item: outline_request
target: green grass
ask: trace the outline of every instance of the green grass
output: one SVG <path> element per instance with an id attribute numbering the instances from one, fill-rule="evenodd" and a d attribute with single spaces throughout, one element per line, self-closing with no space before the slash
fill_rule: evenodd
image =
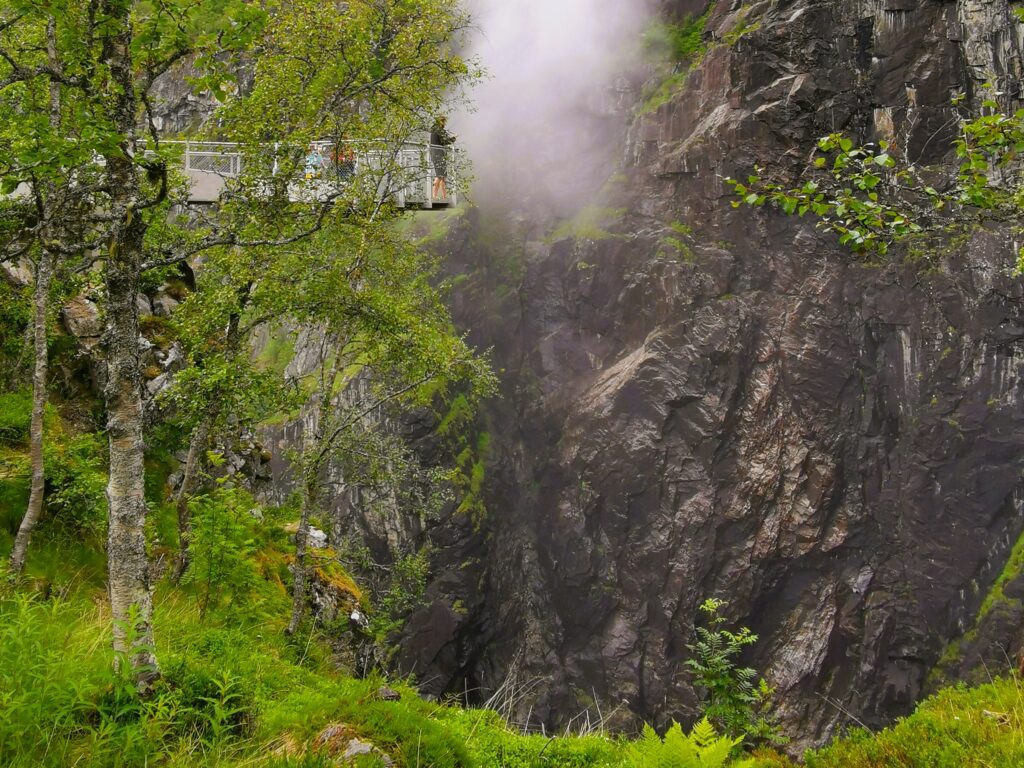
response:
<path id="1" fill-rule="evenodd" d="M 732 28 L 724 33 L 722 37 L 723 43 L 727 46 L 732 47 L 742 38 L 760 29 L 761 25 L 760 20 L 751 21 L 748 17 L 752 7 L 745 5 L 739 10 L 736 24 Z"/>
<path id="2" fill-rule="evenodd" d="M 671 101 L 674 96 L 684 87 L 690 71 L 688 70 L 673 73 L 659 80 L 643 101 L 639 111 L 641 115 L 654 113 L 663 106 Z"/>
<path id="3" fill-rule="evenodd" d="M 1024 765 L 1024 689 L 1020 680 L 1004 679 L 973 689 L 948 688 L 922 704 L 914 714 L 882 732 L 873 734 L 860 730 L 825 749 L 805 755 L 806 768 L 1014 768 Z"/>
<path id="4" fill-rule="evenodd" d="M 688 64 L 700 58 L 707 49 L 704 33 L 708 14 L 697 17 L 688 17 L 677 23 L 666 23 L 657 19 L 653 20 L 644 31 L 642 37 L 642 46 L 649 59 L 655 63 L 665 61 Z"/>
<path id="5" fill-rule="evenodd" d="M 110 617 L 100 593 L 79 592 L 67 598 L 51 599 L 8 587 L 0 595 L 0 764 L 8 768 L 47 766 L 230 766 L 317 765 L 319 760 L 310 743 L 327 725 L 343 723 L 355 734 L 385 750 L 401 766 L 532 766 L 542 753 L 563 766 L 611 765 L 619 743 L 606 737 L 558 740 L 522 736 L 508 729 L 496 713 L 426 702 L 403 681 L 387 681 L 402 694 L 399 702 L 379 700 L 374 693 L 386 681 L 378 675 L 355 680 L 333 668 L 329 646 L 308 626 L 292 641 L 282 635 L 289 600 L 280 585 L 269 580 L 260 588 L 259 610 L 201 617 L 191 592 L 163 584 L 157 589 L 155 633 L 164 676 L 150 699 L 139 702 L 112 671 L 112 656 L 108 648 Z"/>
<path id="6" fill-rule="evenodd" d="M 592 240 L 604 240 L 616 237 L 609 229 L 622 221 L 627 211 L 623 208 L 611 208 L 594 205 L 588 205 L 580 211 L 572 218 L 562 222 L 546 240 L 550 243 L 568 238 Z"/>
<path id="7" fill-rule="evenodd" d="M 16 445 L 24 443 L 28 438 L 32 406 L 31 391 L 7 393 L 0 394 L 0 445 Z"/>
<path id="8" fill-rule="evenodd" d="M 1024 685 L 1018 678 L 1004 678 L 976 688 L 954 687 L 946 688 L 921 704 L 913 714 L 877 733 L 856 729 L 827 747 L 805 753 L 802 760 L 806 768 L 1017 768 L 1024 765 Z M 773 752 L 765 751 L 756 756 L 749 768 L 797 768 L 795 763 Z"/>
<path id="9" fill-rule="evenodd" d="M 668 103 L 684 88 L 690 72 L 701 63 L 710 46 L 704 34 L 710 10 L 700 17 L 689 17 L 676 24 L 669 24 L 659 21 L 652 22 L 644 32 L 641 41 L 642 47 L 649 60 L 659 66 L 660 74 L 646 85 L 637 114 L 644 115 L 655 112 Z M 720 44 L 732 48 L 738 41 L 761 28 L 761 20 L 750 20 L 751 6 L 745 5 L 739 10 L 735 25 L 723 33 Z"/>
<path id="10" fill-rule="evenodd" d="M 646 87 L 638 112 L 642 115 L 655 112 L 670 101 L 684 87 L 690 71 L 699 64 L 708 48 L 704 34 L 709 11 L 700 17 L 688 17 L 676 24 L 668 24 L 656 20 L 649 25 L 642 36 L 642 46 L 649 59 L 660 66 L 661 74 Z"/>
<path id="11" fill-rule="evenodd" d="M 949 643 L 944 650 L 942 655 L 929 675 L 929 684 L 932 689 L 948 681 L 959 665 L 964 648 L 970 646 L 977 638 L 979 629 L 984 619 L 994 610 L 1002 606 L 1009 607 L 1019 606 L 1020 602 L 1017 598 L 1007 597 L 1004 591 L 1005 586 L 1024 571 L 1024 534 L 1016 542 L 1001 572 L 986 595 L 974 620 L 972 627 L 960 638 Z"/>
<path id="12" fill-rule="evenodd" d="M 344 724 L 352 734 L 373 742 L 401 766 L 446 768 L 631 767 L 631 742 L 602 734 L 551 739 L 512 731 L 496 712 L 422 700 L 410 684 L 375 676 L 356 680 L 335 667 L 327 638 L 307 624 L 293 640 L 282 635 L 289 600 L 276 563 L 266 557 L 271 566 L 247 604 L 200 615 L 194 590 L 159 584 L 156 594 L 155 636 L 164 675 L 152 697 L 139 701 L 127 683 L 113 672 L 109 647 L 110 619 L 100 584 L 84 585 L 59 598 L 22 588 L 0 585 L 0 764 L 6 768 L 166 766 L 172 768 L 208 766 L 332 766 L 313 746 L 316 737 L 327 725 Z M 916 713 L 876 735 L 857 730 L 828 748 L 804 755 L 807 768 L 1009 768 L 1024 765 L 1024 692 L 1018 680 L 1005 679 L 975 689 L 949 688 L 921 705 Z M 66 577 L 73 572 L 71 545 L 47 541 L 33 553 L 39 559 L 64 562 Z M 778 754 L 763 752 L 734 763 L 734 768 L 793 768 L 794 764 Z M 279 532 L 260 539 L 266 553 L 281 552 L 288 542 Z M 401 694 L 399 701 L 380 701 L 375 692 L 385 682 Z M 78 542 L 80 550 L 99 546 L 95 543 Z"/>
<path id="13" fill-rule="evenodd" d="M 1019 576 L 1024 568 L 1024 534 L 1016 542 L 1003 570 L 997 578 L 989 592 L 986 596 L 981 606 L 975 623 L 979 624 L 996 605 L 1007 602 L 1008 598 L 1004 595 L 1004 588 L 1007 583 Z"/>
<path id="14" fill-rule="evenodd" d="M 56 526 L 41 525 L 30 551 L 27 578 L 17 585 L 7 579 L 0 558 L 0 764 L 6 768 L 78 768 L 323 767 L 337 764 L 313 746 L 326 726 L 344 724 L 351 734 L 373 742 L 400 766 L 411 768 L 648 768 L 629 741 L 601 733 L 552 739 L 511 730 L 496 712 L 422 700 L 411 683 L 375 675 L 359 680 L 338 665 L 330 629 L 305 624 L 292 639 L 282 633 L 289 614 L 287 525 L 294 517 L 288 510 L 267 509 L 263 521 L 247 518 L 243 534 L 254 553 L 246 565 L 257 574 L 242 596 L 213 602 L 207 613 L 200 610 L 203 585 L 189 579 L 180 588 L 161 580 L 156 587 L 154 632 L 163 675 L 150 697 L 140 700 L 130 682 L 113 671 L 102 536 L 71 536 Z M 1024 765 L 1024 692 L 1018 679 L 1004 679 L 974 689 L 948 688 L 920 706 L 916 713 L 876 735 L 857 730 L 830 747 L 804 755 L 807 768 L 1007 768 Z M 5 555 L 27 494 L 23 473 L 0 478 L 0 555 Z M 794 768 L 786 757 L 766 752 L 733 763 L 733 768 Z M 469 457 L 471 490 L 478 491 L 476 466 L 487 453 L 488 434 L 483 432 Z M 359 597 L 359 587 L 344 570 L 330 571 L 326 580 Z M 151 494 L 157 494 L 168 465 L 150 461 Z M 154 531 L 173 524 L 173 509 L 156 505 Z M 996 585 L 1004 584 L 1021 567 L 1020 545 Z M 375 692 L 385 682 L 400 693 L 399 701 L 382 701 Z M 18 452 L 3 448 L 8 465 L 20 462 Z M 669 228 L 685 238 L 685 224 Z"/>

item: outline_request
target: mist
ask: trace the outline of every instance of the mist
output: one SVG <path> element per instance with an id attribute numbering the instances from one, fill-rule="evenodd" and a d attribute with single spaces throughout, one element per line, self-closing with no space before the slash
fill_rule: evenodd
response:
<path id="1" fill-rule="evenodd" d="M 471 197 L 483 207 L 513 205 L 520 209 L 545 209 L 556 215 L 567 215 L 587 201 L 617 167 L 626 118 L 617 105 L 628 88 L 639 37 L 648 14 L 643 0 L 468 0 L 476 25 L 471 48 L 489 74 L 471 93 L 474 111 L 453 116 L 452 128 L 471 161 L 475 178 Z"/>

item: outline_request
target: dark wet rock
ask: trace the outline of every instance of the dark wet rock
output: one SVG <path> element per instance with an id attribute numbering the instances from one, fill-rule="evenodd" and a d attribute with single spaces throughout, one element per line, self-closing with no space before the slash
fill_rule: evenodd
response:
<path id="1" fill-rule="evenodd" d="M 1020 533 L 1024 431 L 1024 291 L 1012 272 L 1016 249 L 1007 234 L 994 229 L 931 255 L 939 269 L 912 262 L 864 266 L 805 221 L 731 207 L 723 179 L 768 164 L 794 176 L 804 167 L 819 135 L 842 130 L 862 142 L 885 137 L 913 161 L 956 171 L 949 153 L 955 90 L 977 97 L 983 69 L 1011 90 L 1022 71 L 1017 39 L 1005 2 L 816 3 L 801 0 L 745 6 L 749 30 L 729 44 L 740 4 L 716 3 L 707 24 L 713 45 L 675 99 L 631 125 L 625 147 L 627 182 L 610 205 L 628 210 L 606 239 L 546 241 L 543 225 L 509 219 L 523 270 L 508 274 L 506 242 L 494 242 L 477 211 L 463 215 L 443 246 L 452 274 L 465 274 L 453 298 L 458 321 L 480 348 L 493 348 L 504 397 L 489 407 L 488 524 L 482 533 L 450 522 L 426 533 L 439 543 L 427 604 L 410 622 L 400 661 L 435 693 L 497 689 L 509 675 L 538 682 L 519 714 L 553 726 L 599 701 L 606 710 L 624 699 L 633 715 L 652 721 L 691 717 L 698 703 L 684 665 L 699 603 L 711 594 L 729 600 L 729 617 L 762 635 L 749 659 L 778 688 L 776 713 L 797 748 L 822 741 L 851 717 L 877 726 L 909 711 L 927 690 L 927 677 L 949 644 L 967 631 Z M 986 618 L 1011 660 L 1024 617 L 1012 603 Z M 693 227 L 692 255 L 665 253 L 673 222 Z M 679 13 L 703 11 L 700 3 L 677 3 Z"/>
<path id="2" fill-rule="evenodd" d="M 383 701 L 399 701 L 401 698 L 401 694 L 397 691 L 387 686 L 381 686 L 376 692 L 376 698 Z"/>

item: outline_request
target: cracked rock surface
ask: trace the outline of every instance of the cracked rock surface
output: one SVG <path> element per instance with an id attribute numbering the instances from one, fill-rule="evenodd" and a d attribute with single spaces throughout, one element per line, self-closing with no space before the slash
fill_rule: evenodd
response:
<path id="1" fill-rule="evenodd" d="M 956 169 L 948 150 L 957 117 L 949 97 L 959 91 L 976 100 L 981 82 L 992 79 L 1011 98 L 1020 93 L 1020 31 L 1006 2 L 906 0 L 819 2 L 716 3 L 707 22 L 711 48 L 668 104 L 634 121 L 620 146 L 628 178 L 611 204 L 628 212 L 607 238 L 548 241 L 520 219 L 522 270 L 510 276 L 479 211 L 465 213 L 444 244 L 451 273 L 469 275 L 453 296 L 458 320 L 478 346 L 492 348 L 505 396 L 483 418 L 491 435 L 487 530 L 444 520 L 425 535 L 436 541 L 431 603 L 412 621 L 402 660 L 431 691 L 493 690 L 510 678 L 531 686 L 521 716 L 557 724 L 595 704 L 654 722 L 691 716 L 697 702 L 684 667 L 699 602 L 711 594 L 729 600 L 728 615 L 762 636 L 749 659 L 777 688 L 776 714 L 799 748 L 825 740 L 850 714 L 873 726 L 906 712 L 925 694 L 928 675 L 949 643 L 967 631 L 1022 530 L 1024 306 L 1020 280 L 1011 275 L 1016 247 L 1001 231 L 981 232 L 930 257 L 938 270 L 910 260 L 879 266 L 862 265 L 806 221 L 731 207 L 723 179 L 766 164 L 796 176 L 821 135 L 841 130 L 863 142 L 886 137 L 912 161 Z M 1001 611 L 985 640 L 1003 648 L 1020 634 L 1021 613 Z M 674 221 L 692 227 L 691 254 L 664 247 Z M 705 4 L 681 0 L 674 11 L 702 13 Z M 732 39 L 741 10 L 750 30 Z"/>

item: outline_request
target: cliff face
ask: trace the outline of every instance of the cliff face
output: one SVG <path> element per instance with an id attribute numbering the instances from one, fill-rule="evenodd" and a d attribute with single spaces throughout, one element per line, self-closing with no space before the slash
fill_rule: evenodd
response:
<path id="1" fill-rule="evenodd" d="M 620 702 L 649 721 L 692 714 L 695 701 L 684 666 L 698 604 L 708 595 L 726 598 L 730 616 L 762 636 L 750 660 L 777 688 L 777 714 L 799 746 L 822 740 L 851 716 L 873 726 L 907 711 L 925 690 L 929 674 L 950 642 L 968 631 L 1022 531 L 1024 444 L 1024 293 L 1011 272 L 1016 250 L 1005 232 L 981 232 L 924 261 L 861 265 L 809 222 L 731 208 L 721 177 L 745 175 L 757 163 L 798 174 L 819 136 L 841 130 L 861 140 L 888 138 L 913 162 L 954 165 L 947 152 L 957 119 L 949 97 L 992 79 L 1009 99 L 1020 94 L 1020 31 L 1005 0 L 782 1 L 744 5 L 715 2 L 707 23 L 712 45 L 670 102 L 633 122 L 622 150 L 624 174 L 607 187 L 601 229 L 543 239 L 531 222 L 473 209 L 458 220 L 444 245 L 451 273 L 465 274 L 454 296 L 457 319 L 502 369 L 504 397 L 484 415 L 491 438 L 487 480 L 490 521 L 480 533 L 454 519 L 427 532 L 436 545 L 434 599 L 412 622 L 402 662 L 432 689 L 496 688 L 505 679 L 517 679 L 523 718 L 563 723 L 598 700 L 604 713 Z M 1021 611 L 1003 611 L 967 639 L 968 655 L 1003 659 L 1020 651 Z M 704 3 L 683 1 L 669 12 L 702 13 Z"/>

